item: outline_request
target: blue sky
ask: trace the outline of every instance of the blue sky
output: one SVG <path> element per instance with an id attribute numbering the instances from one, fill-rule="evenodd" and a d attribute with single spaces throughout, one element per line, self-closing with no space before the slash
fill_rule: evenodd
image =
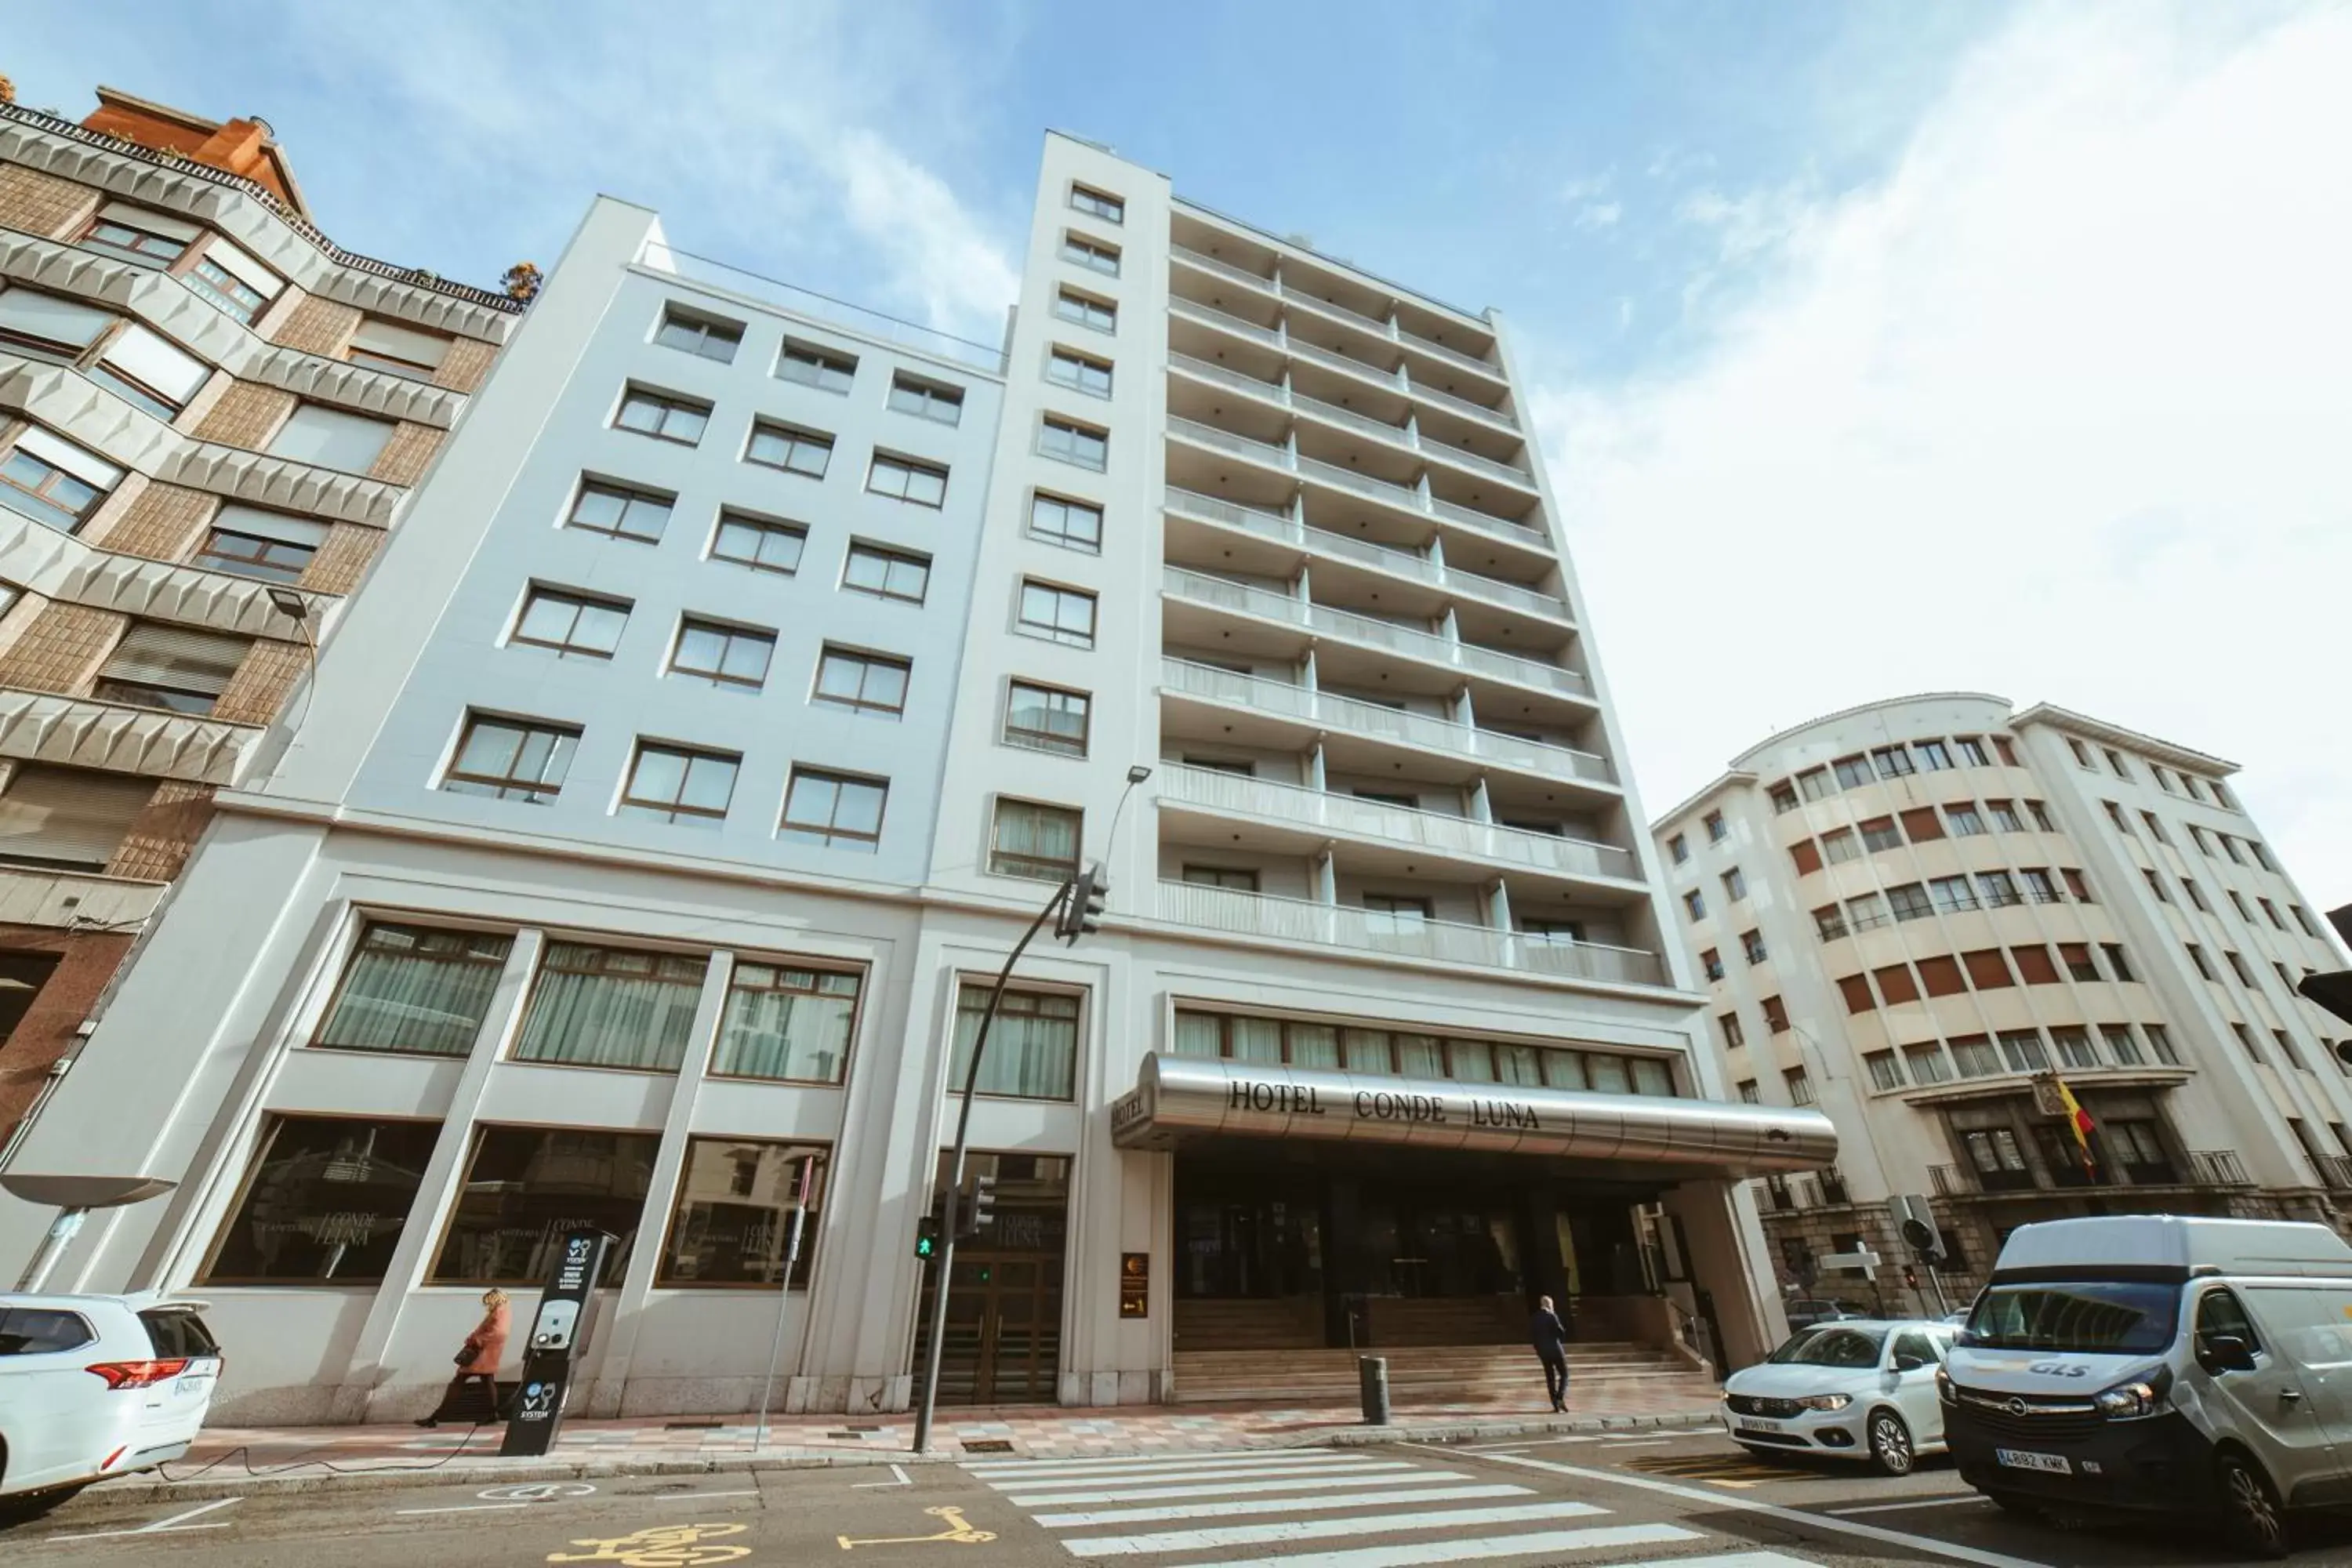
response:
<path id="1" fill-rule="evenodd" d="M 270 119 L 329 232 L 348 247 L 486 284 L 520 257 L 549 264 L 595 191 L 656 205 L 677 246 L 993 341 L 1047 126 L 1076 131 L 1172 174 L 1179 192 L 1512 323 L 1646 804 L 1662 811 L 1771 729 L 1875 696 L 1967 689 L 2074 707 L 2242 762 L 2243 794 L 2316 905 L 2352 901 L 2352 742 L 2321 720 L 2343 707 L 2340 585 L 2352 582 L 2352 511 L 2341 455 L 2352 427 L 2352 188 L 2339 164 L 2352 134 L 2352 9 L 2342 4 L 1335 4 L 572 5 L 535 12 L 409 0 L 398 6 L 16 0 L 1 63 L 24 101 L 81 115 L 98 81 L 215 115 Z"/>

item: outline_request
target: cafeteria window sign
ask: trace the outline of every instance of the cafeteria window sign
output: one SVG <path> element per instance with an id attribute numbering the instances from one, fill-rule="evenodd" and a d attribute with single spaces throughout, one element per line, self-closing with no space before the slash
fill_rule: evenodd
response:
<path id="1" fill-rule="evenodd" d="M 1121 1255 L 1119 1284 L 1119 1316 L 1123 1319 L 1143 1319 L 1149 1316 L 1149 1252 L 1126 1252 Z"/>

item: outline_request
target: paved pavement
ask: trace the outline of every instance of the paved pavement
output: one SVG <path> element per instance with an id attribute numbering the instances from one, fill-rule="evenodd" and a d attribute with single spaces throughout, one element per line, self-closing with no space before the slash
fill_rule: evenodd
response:
<path id="1" fill-rule="evenodd" d="M 479 1482 L 303 1497 L 263 1494 L 199 1502 L 85 1495 L 42 1521 L 0 1535 L 0 1557 L 16 1568 L 142 1568 L 169 1555 L 175 1568 L 389 1568 L 595 1563 L 635 1568 L 792 1568 L 836 1561 L 845 1568 L 1076 1568 L 1103 1559 L 1135 1559 L 1157 1568 L 1400 1568 L 1471 1562 L 1503 1568 L 1605 1568 L 1661 1563 L 1677 1568 L 1857 1568 L 1888 1563 L 2004 1568 L 2183 1568 L 2231 1560 L 2223 1547 L 2179 1525 L 2110 1523 L 2065 1531 L 2011 1519 L 1974 1496 L 1937 1460 L 1903 1479 L 1880 1479 L 1857 1467 L 1748 1458 L 1719 1435 L 1649 1432 L 1534 1436 L 1506 1443 L 1202 1451 L 1087 1458 L 968 1459 L 952 1463 L 489 1485 Z M 2296 1560 L 2315 1567 L 2352 1564 L 2352 1524 L 2312 1528 Z"/>

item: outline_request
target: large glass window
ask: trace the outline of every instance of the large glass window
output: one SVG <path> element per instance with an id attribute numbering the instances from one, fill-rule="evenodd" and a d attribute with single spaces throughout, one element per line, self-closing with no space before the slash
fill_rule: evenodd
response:
<path id="1" fill-rule="evenodd" d="M 656 1282 L 660 1287 L 774 1286 L 782 1276 L 793 1210 L 806 1208 L 790 1288 L 805 1290 L 812 1272 L 818 1215 L 810 1200 L 821 1191 L 828 1151 L 823 1146 L 699 1136 L 690 1140 Z"/>
<path id="2" fill-rule="evenodd" d="M 887 799 L 887 781 L 846 775 L 818 769 L 796 766 L 792 773 L 779 835 L 786 840 L 846 848 L 867 853 L 876 853 Z"/>
<path id="3" fill-rule="evenodd" d="M 675 498 L 599 480 L 583 480 L 567 519 L 567 526 L 646 542 L 658 542 L 670 516 Z"/>
<path id="4" fill-rule="evenodd" d="M 706 958 L 559 942 L 550 942 L 513 1056 L 518 1060 L 674 1072 L 683 1058 L 708 963 Z"/>
<path id="5" fill-rule="evenodd" d="M 735 963 L 710 1070 L 718 1075 L 834 1083 L 844 1081 L 859 987 L 856 974 L 745 961 Z"/>
<path id="6" fill-rule="evenodd" d="M 1008 988 L 1001 1000 L 982 1059 L 976 1089 L 982 1094 L 1066 1101 L 1073 1097 L 1080 1004 L 1076 994 Z M 973 1046 L 992 988 L 988 984 L 964 984 L 960 994 L 950 1080 L 950 1092 L 960 1092 L 969 1070 Z"/>
<path id="7" fill-rule="evenodd" d="M 763 422 L 755 424 L 744 456 L 747 461 L 820 479 L 825 476 L 833 448 L 833 437 L 825 434 L 805 431 Z"/>
<path id="8" fill-rule="evenodd" d="M 440 1122 L 278 1115 L 266 1124 L 235 1214 L 223 1229 L 204 1278 L 206 1283 L 330 1282 L 361 1285 L 381 1282 L 410 1214 L 441 1126 Z"/>
<path id="9" fill-rule="evenodd" d="M 717 827 L 724 820 L 740 764 L 740 756 L 641 741 L 618 813 L 706 828 Z"/>
<path id="10" fill-rule="evenodd" d="M 1001 797 L 997 802 L 988 869 L 994 874 L 1058 881 L 1076 874 L 1083 817 L 1079 810 Z"/>
<path id="11" fill-rule="evenodd" d="M 313 1043 L 323 1047 L 446 1056 L 468 1055 L 512 945 L 507 935 L 371 922 L 362 933 L 341 983 L 339 993 Z"/>
<path id="12" fill-rule="evenodd" d="M 616 1237 L 598 1283 L 614 1286 L 624 1275 L 642 1216 L 660 1140 L 657 1134 L 567 1129 L 488 1126 L 478 1130 L 460 1195 L 427 1283 L 538 1287 L 546 1280 L 569 1230 L 600 1227 Z"/>
<path id="13" fill-rule="evenodd" d="M 570 759 L 582 731 L 539 721 L 504 719 L 469 713 L 457 752 L 441 786 L 445 791 L 544 804 L 555 801 L 566 776 Z"/>

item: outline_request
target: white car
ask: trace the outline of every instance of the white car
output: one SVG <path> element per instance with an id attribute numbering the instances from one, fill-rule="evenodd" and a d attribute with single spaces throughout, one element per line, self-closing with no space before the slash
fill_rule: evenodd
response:
<path id="1" fill-rule="evenodd" d="M 1885 1474 L 1910 1473 L 1919 1455 L 1944 1448 L 1943 1413 L 1934 1381 L 1958 1333 L 1953 1325 L 1930 1320 L 1842 1320 L 1798 1331 L 1761 1363 L 1737 1372 L 1726 1382 L 1722 1415 L 1729 1436 L 1752 1450 L 1867 1459 Z"/>
<path id="2" fill-rule="evenodd" d="M 207 1304 L 147 1292 L 121 1296 L 0 1294 L 0 1527 L 39 1516 L 96 1480 L 152 1468 L 187 1453 L 203 1426 L 222 1366 L 221 1350 L 200 1315 Z"/>

